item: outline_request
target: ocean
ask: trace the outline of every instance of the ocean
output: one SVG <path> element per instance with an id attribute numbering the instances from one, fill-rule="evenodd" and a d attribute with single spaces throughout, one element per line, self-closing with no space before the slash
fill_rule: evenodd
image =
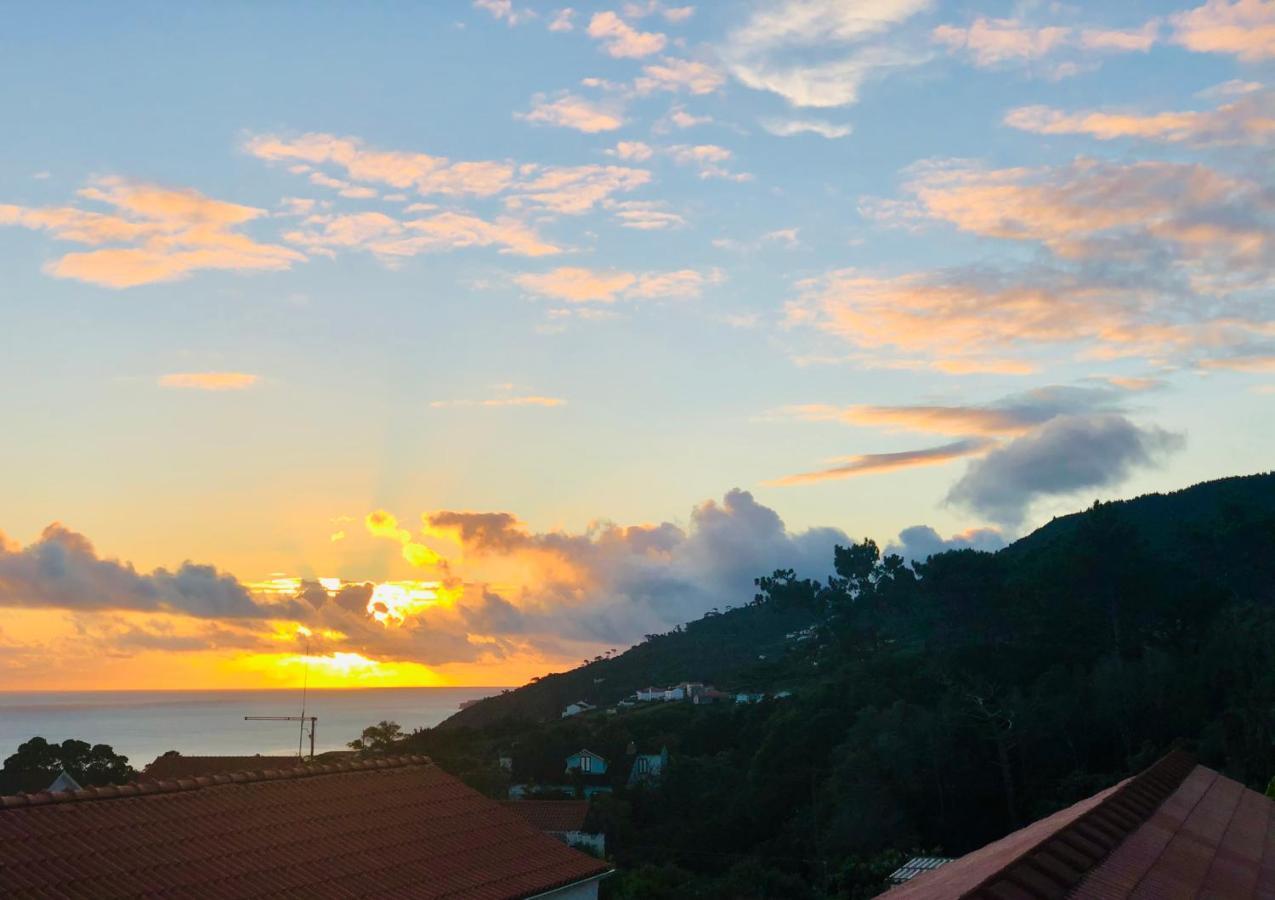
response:
<path id="1" fill-rule="evenodd" d="M 139 770 L 161 753 L 175 749 L 185 755 L 277 755 L 297 752 L 300 723 L 244 721 L 244 716 L 299 715 L 301 691 L 291 690 L 193 691 L 0 692 L 0 762 L 34 735 L 56 743 L 69 738 L 110 745 Z M 342 749 L 368 725 L 384 720 L 397 721 L 405 731 L 437 724 L 457 710 L 460 703 L 498 693 L 502 688 L 439 688 L 309 689 L 306 715 L 317 715 L 316 752 Z"/>

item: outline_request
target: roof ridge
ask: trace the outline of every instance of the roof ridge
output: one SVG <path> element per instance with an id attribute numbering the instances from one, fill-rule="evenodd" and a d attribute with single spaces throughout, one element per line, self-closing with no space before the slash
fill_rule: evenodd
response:
<path id="1" fill-rule="evenodd" d="M 1193 754 L 1175 749 L 1143 771 L 1116 785 L 1107 796 L 1085 812 L 1024 849 L 1008 863 L 960 896 L 970 900 L 1003 896 L 994 889 L 999 883 L 1008 882 L 1022 894 L 1033 897 L 1061 896 L 1076 885 L 1151 817 L 1154 812 L 1178 789 L 1197 764 Z"/>
<path id="2" fill-rule="evenodd" d="M 357 771 L 399 768 L 433 764 L 429 756 L 416 754 L 329 763 L 302 763 L 290 768 L 275 768 L 208 775 L 84 788 L 70 791 L 24 793 L 0 797 L 0 810 L 66 803 L 183 792 L 221 785 L 286 780 Z"/>

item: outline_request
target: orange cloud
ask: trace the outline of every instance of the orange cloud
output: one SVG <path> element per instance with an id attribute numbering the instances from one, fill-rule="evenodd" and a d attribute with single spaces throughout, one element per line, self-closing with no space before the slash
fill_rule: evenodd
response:
<path id="1" fill-rule="evenodd" d="M 648 145 L 639 141 L 622 141 L 617 143 L 615 147 L 606 151 L 610 155 L 626 161 L 644 161 L 650 159 L 655 151 Z"/>
<path id="2" fill-rule="evenodd" d="M 1138 30 L 1083 29 L 1080 34 L 1080 44 L 1087 49 L 1105 51 L 1128 52 L 1145 52 L 1150 50 L 1159 37 L 1160 23 L 1152 20 Z"/>
<path id="3" fill-rule="evenodd" d="M 367 148 L 358 139 L 321 133 L 310 133 L 291 140 L 273 135 L 261 135 L 250 138 L 245 145 L 246 152 L 261 159 L 278 162 L 300 162 L 312 165 L 333 164 L 344 170 L 348 177 L 356 181 L 385 183 L 400 189 L 412 187 L 422 194 L 490 196 L 508 188 L 514 182 L 515 168 L 511 162 L 469 161 L 453 162 L 447 158 L 414 152 L 386 151 Z"/>
<path id="4" fill-rule="evenodd" d="M 1173 41 L 1196 52 L 1231 54 L 1247 62 L 1256 62 L 1275 57 L 1275 4 L 1267 0 L 1208 0 L 1202 6 L 1170 17 L 1175 29 Z"/>
<path id="5" fill-rule="evenodd" d="M 1039 422 L 1028 421 L 1014 408 L 999 409 L 992 407 L 952 406 L 879 406 L 863 405 L 836 407 L 820 403 L 787 408 L 786 412 L 806 421 L 837 421 L 852 425 L 950 435 L 1014 435 L 1023 433 Z"/>
<path id="6" fill-rule="evenodd" d="M 538 170 L 532 178 L 520 184 L 505 204 L 512 209 L 531 207 L 566 215 L 578 215 L 586 212 L 616 193 L 626 193 L 648 184 L 652 176 L 646 170 L 610 165 L 584 165 L 565 167 L 547 167 Z"/>
<path id="7" fill-rule="evenodd" d="M 599 271 L 576 267 L 561 267 L 545 273 L 519 275 L 514 279 L 518 284 L 533 293 L 571 302 L 614 302 L 621 292 L 636 283 L 638 277 L 630 272 Z"/>
<path id="8" fill-rule="evenodd" d="M 332 248 L 363 249 L 386 260 L 460 248 L 497 246 L 500 253 L 533 256 L 552 255 L 561 252 L 560 248 L 543 240 L 533 229 L 512 218 L 503 217 L 491 222 L 469 214 L 445 212 L 426 218 L 399 220 L 378 212 L 352 214 L 314 214 L 303 220 L 302 225 L 309 227 L 285 233 L 285 240 L 315 252 L 331 252 Z"/>
<path id="9" fill-rule="evenodd" d="M 593 14 L 588 27 L 589 36 L 602 42 L 608 53 L 614 58 L 639 58 L 660 52 L 668 42 L 666 36 L 657 32 L 641 32 L 626 23 L 613 11 L 604 11 Z"/>
<path id="10" fill-rule="evenodd" d="M 725 168 L 724 164 L 732 159 L 733 153 L 729 149 L 716 145 L 705 144 L 701 145 L 674 145 L 667 148 L 669 154 L 678 165 L 694 166 L 699 169 L 699 178 L 722 178 L 730 180 L 743 181 L 752 180 L 752 175 L 745 173 L 734 173 Z"/>
<path id="11" fill-rule="evenodd" d="M 623 201 L 621 202 L 611 202 L 606 206 L 623 227 L 641 230 L 660 230 L 668 228 L 680 227 L 686 224 L 686 220 L 680 215 L 664 208 L 663 201 Z"/>
<path id="12" fill-rule="evenodd" d="M 534 294 L 574 303 L 600 302 L 611 303 L 621 299 L 692 298 L 698 296 L 705 285 L 719 283 L 723 278 L 715 269 L 707 273 L 689 269 L 666 272 L 635 273 L 615 270 L 594 270 L 577 267 L 561 267 L 544 273 L 527 273 L 516 277 L 514 281 Z"/>
<path id="13" fill-rule="evenodd" d="M 191 389 L 210 391 L 243 390 L 251 387 L 259 381 L 258 375 L 238 372 L 186 372 L 164 374 L 159 379 L 160 386 L 168 388 Z"/>
<path id="14" fill-rule="evenodd" d="M 1071 37 L 1071 29 L 1064 27 L 1031 27 L 1013 19 L 991 19 L 980 16 L 968 27 L 945 25 L 936 27 L 932 33 L 933 40 L 952 49 L 967 51 L 976 66 L 989 67 L 1011 60 L 1029 60 L 1041 58 L 1062 46 Z"/>
<path id="15" fill-rule="evenodd" d="M 621 166 L 548 166 L 487 161 L 460 161 L 414 152 L 376 150 L 365 146 L 357 138 L 341 138 L 325 133 L 310 133 L 290 140 L 271 135 L 258 135 L 246 141 L 245 148 L 252 155 L 268 161 L 300 165 L 299 175 L 309 173 L 312 165 L 334 165 L 355 181 L 383 183 L 399 189 L 412 188 L 424 195 L 489 197 L 504 193 L 506 206 L 513 210 L 529 208 L 570 215 L 584 213 L 615 193 L 631 191 L 650 182 L 650 172 Z"/>
<path id="16" fill-rule="evenodd" d="M 666 57 L 659 63 L 646 64 L 643 68 L 643 74 L 634 80 L 634 89 L 640 94 L 648 94 L 656 91 L 685 92 L 696 95 L 705 95 L 719 90 L 724 83 L 725 77 L 719 70 L 707 64 L 691 60 Z"/>
<path id="17" fill-rule="evenodd" d="M 1167 254 L 1172 264 L 1190 277 L 1195 289 L 1224 290 L 1243 272 L 1260 277 L 1275 256 L 1275 233 L 1264 219 L 1272 212 L 1263 183 L 1229 175 L 1200 164 L 1148 161 L 1119 164 L 1080 157 L 1065 166 L 988 170 L 962 163 L 932 164 L 915 168 L 916 176 L 908 185 L 924 215 L 981 236 L 1041 243 L 1060 258 L 1071 260 L 1108 259 L 1125 263 Z"/>
<path id="18" fill-rule="evenodd" d="M 112 206 L 115 212 L 108 214 L 72 207 L 34 209 L 0 204 L 0 224 L 46 231 L 57 239 L 90 245 L 117 244 L 133 245 L 66 254 L 45 267 L 55 277 L 72 278 L 112 288 L 122 288 L 186 278 L 192 272 L 205 269 L 241 271 L 286 269 L 306 257 L 291 248 L 257 242 L 234 229 L 265 214 L 264 210 L 215 200 L 191 189 L 172 189 L 103 177 L 79 192 L 84 199 Z"/>
<path id="19" fill-rule="evenodd" d="M 889 453 L 870 454 L 842 457 L 831 461 L 837 464 L 821 470 L 787 476 L 768 482 L 769 486 L 789 486 L 841 479 L 923 466 L 941 465 L 963 457 L 986 452 L 995 442 L 983 439 L 968 439 L 930 448 Z"/>
<path id="20" fill-rule="evenodd" d="M 1022 130 L 1042 134 L 1082 134 L 1105 140 L 1131 137 L 1173 143 L 1187 142 L 1203 144 L 1263 143 L 1275 137 L 1275 92 L 1253 92 L 1237 100 L 1206 111 L 1163 112 L 1152 114 L 1122 113 L 1091 111 L 1070 113 L 1043 106 L 1028 106 L 1011 110 L 1004 118 L 1005 125 Z"/>
<path id="21" fill-rule="evenodd" d="M 1199 364 L 1202 368 L 1216 370 L 1226 370 L 1253 373 L 1275 372 L 1275 355 L 1249 355 L 1241 356 L 1208 359 L 1202 360 Z"/>
<path id="22" fill-rule="evenodd" d="M 533 108 L 529 113 L 516 114 L 516 118 L 529 122 L 568 128 L 587 133 L 595 133 L 619 129 L 624 123 L 623 117 L 614 107 L 599 103 L 568 93 L 551 101 L 543 95 L 537 95 L 533 100 Z"/>

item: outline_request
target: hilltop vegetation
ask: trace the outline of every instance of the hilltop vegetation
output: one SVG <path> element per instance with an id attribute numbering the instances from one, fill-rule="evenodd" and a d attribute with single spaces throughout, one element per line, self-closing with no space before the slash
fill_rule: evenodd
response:
<path id="1" fill-rule="evenodd" d="M 618 773 L 615 795 L 595 801 L 595 814 L 621 871 L 606 889 L 613 897 L 861 897 L 877 892 L 891 866 L 912 849 L 961 854 L 1113 782 L 1179 745 L 1195 750 L 1203 761 L 1260 790 L 1275 768 L 1275 474 L 1208 482 L 1177 493 L 1102 504 L 1053 522 L 997 554 L 954 550 L 909 567 L 868 541 L 835 551 L 835 577 L 821 583 L 784 571 L 759 579 L 759 598 L 605 659 L 478 704 L 438 728 L 409 737 L 411 745 L 495 796 L 514 780 L 552 779 L 568 753 L 585 746 L 609 758 Z M 750 705 L 663 705 L 559 719 L 562 705 L 577 699 L 609 704 L 640 686 L 686 679 L 712 681 L 727 689 L 792 690 L 792 697 Z M 660 785 L 649 789 L 625 789 L 628 743 L 648 753 L 667 745 L 672 763 Z M 495 766 L 499 750 L 513 752 L 512 774 Z M 787 640 L 784 635 L 811 624 L 812 640 Z"/>

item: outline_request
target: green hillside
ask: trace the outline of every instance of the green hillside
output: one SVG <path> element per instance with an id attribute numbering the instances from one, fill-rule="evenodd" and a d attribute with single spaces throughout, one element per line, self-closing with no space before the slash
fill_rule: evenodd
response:
<path id="1" fill-rule="evenodd" d="M 768 685 L 773 668 L 764 664 L 783 655 L 786 634 L 812 625 L 818 617 L 809 609 L 780 609 L 748 606 L 710 615 L 663 635 L 652 635 L 630 650 L 610 658 L 603 658 L 565 673 L 548 675 L 524 687 L 484 700 L 451 716 L 440 728 L 481 727 L 505 720 L 536 721 L 558 718 L 566 704 L 581 700 L 597 705 L 614 704 L 643 686 L 672 684 L 683 681 L 702 681 L 741 691 Z"/>
<path id="2" fill-rule="evenodd" d="M 495 796 L 517 783 L 561 783 L 565 755 L 585 746 L 611 760 L 611 796 L 594 799 L 594 814 L 620 871 L 606 889 L 613 898 L 845 898 L 873 896 L 891 866 L 912 850 L 964 853 L 1140 769 L 1174 746 L 1187 746 L 1206 763 L 1262 790 L 1275 770 L 1275 474 L 1208 482 L 1175 493 L 1102 504 L 1055 521 L 999 553 L 951 551 L 910 567 L 867 542 L 835 551 L 835 577 L 821 584 L 788 572 L 761 579 L 759 601 L 646 641 L 622 654 L 486 701 L 410 738 L 408 744 Z M 638 687 L 689 679 L 789 696 L 752 704 L 657 704 L 559 719 L 562 705 L 581 698 L 609 705 Z M 626 787 L 631 750 L 656 753 L 664 745 L 670 750 L 670 771 L 650 789 Z M 813 625 L 810 640 L 788 640 L 786 634 Z M 497 753 L 513 755 L 512 773 L 496 766 Z"/>

